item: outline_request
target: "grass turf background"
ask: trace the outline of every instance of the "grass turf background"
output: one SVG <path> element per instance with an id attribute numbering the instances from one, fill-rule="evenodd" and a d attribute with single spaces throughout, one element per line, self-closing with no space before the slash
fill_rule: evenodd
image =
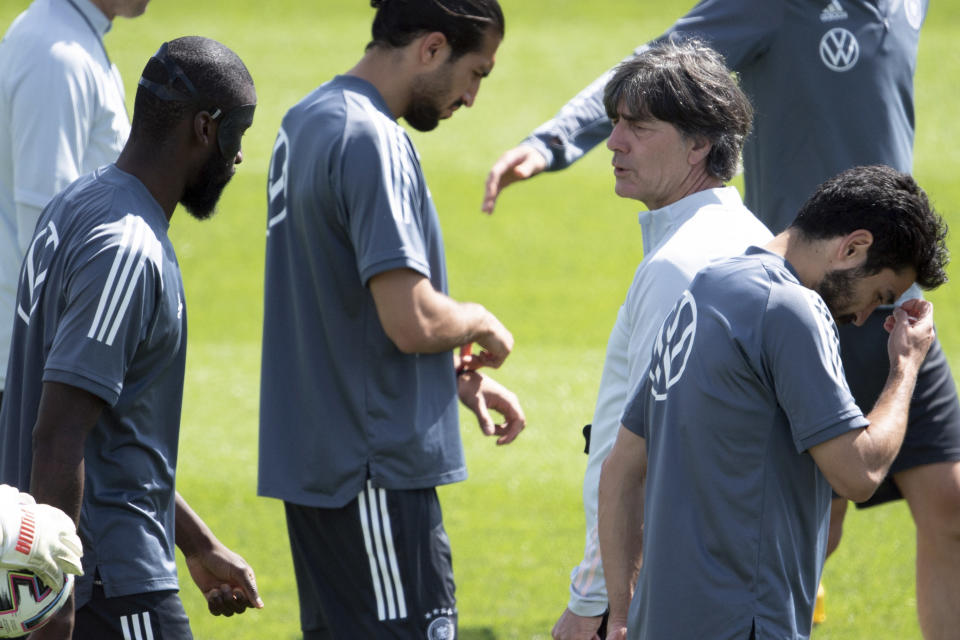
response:
<path id="1" fill-rule="evenodd" d="M 513 331 L 518 346 L 497 377 L 521 395 L 529 426 L 517 443 L 501 449 L 479 436 L 469 415 L 462 416 L 471 479 L 440 490 L 457 573 L 461 639 L 545 638 L 567 600 L 567 576 L 582 550 L 581 478 L 585 462 L 579 428 L 591 418 L 607 335 L 642 252 L 635 203 L 613 195 L 608 152 L 601 147 L 571 169 L 507 189 L 493 218 L 479 213 L 483 181 L 492 162 L 597 75 L 637 45 L 657 35 L 693 4 L 693 0 L 642 2 L 635 0 L 501 0 L 507 17 L 507 32 L 494 73 L 484 82 L 475 108 L 462 110 L 432 134 L 412 133 L 443 222 L 453 297 L 483 302 Z M 259 103 L 255 124 L 244 140 L 244 161 L 212 221 L 200 224 L 178 211 L 171 230 L 183 270 L 191 319 L 178 488 L 226 544 L 245 556 L 256 570 L 266 609 L 230 619 L 212 618 L 181 564 L 183 595 L 198 640 L 299 639 L 296 596 L 281 504 L 255 496 L 266 172 L 276 129 L 285 110 L 318 84 L 351 67 L 362 54 L 373 13 L 364 0 L 206 0 L 153 0 L 143 18 L 116 21 L 105 43 L 124 76 L 130 108 L 140 70 L 162 41 L 193 33 L 215 38 L 234 48 L 247 63 L 257 84 Z M 817 639 L 918 638 L 913 585 L 914 533 L 904 503 L 848 514 L 844 542 L 827 566 L 828 621 L 813 633 Z M 960 2 L 933 0 L 923 33 L 917 76 L 916 176 L 947 220 L 955 223 L 960 202 L 956 72 L 960 58 L 954 44 L 960 22 Z M 929 295 L 936 305 L 941 340 L 956 370 L 960 344 L 955 284 Z M 25 0 L 0 2 L 0 25 L 6 25 L 29 3 Z"/>

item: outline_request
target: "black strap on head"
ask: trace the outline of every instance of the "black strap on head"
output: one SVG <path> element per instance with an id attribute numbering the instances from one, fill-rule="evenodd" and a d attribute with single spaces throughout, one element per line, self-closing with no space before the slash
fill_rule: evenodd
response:
<path id="1" fill-rule="evenodd" d="M 146 89 L 162 100 L 169 101 L 189 102 L 200 98 L 200 94 L 191 81 L 176 62 L 168 56 L 168 43 L 164 42 L 152 58 L 164 67 L 167 73 L 167 80 L 163 84 L 152 81 L 142 76 L 138 84 Z M 178 79 L 186 89 L 186 93 L 176 88 L 175 83 Z M 220 110 L 216 109 L 215 119 L 220 114 Z"/>

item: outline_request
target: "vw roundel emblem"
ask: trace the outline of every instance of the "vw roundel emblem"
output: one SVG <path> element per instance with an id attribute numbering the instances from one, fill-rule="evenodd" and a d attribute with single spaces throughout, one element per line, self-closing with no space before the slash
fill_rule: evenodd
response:
<path id="1" fill-rule="evenodd" d="M 670 388 L 679 381 L 683 374 L 693 347 L 697 322 L 697 306 L 692 294 L 686 289 L 677 304 L 664 321 L 654 345 L 654 350 L 649 371 L 651 393 L 656 400 L 664 400 Z"/>
<path id="2" fill-rule="evenodd" d="M 821 59 L 828 68 L 836 72 L 844 72 L 850 70 L 857 64 L 860 53 L 860 46 L 854 34 L 845 28 L 836 27 L 829 30 L 821 39 L 819 49 Z"/>

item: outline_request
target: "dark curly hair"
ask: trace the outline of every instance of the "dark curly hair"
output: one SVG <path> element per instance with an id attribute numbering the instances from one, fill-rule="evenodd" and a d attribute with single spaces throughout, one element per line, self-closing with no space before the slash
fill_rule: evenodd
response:
<path id="1" fill-rule="evenodd" d="M 863 269 L 870 276 L 886 268 L 899 272 L 911 266 L 917 273 L 916 281 L 923 289 L 934 289 L 947 281 L 945 269 L 950 257 L 945 242 L 948 226 L 934 210 L 925 193 L 910 176 L 886 165 L 856 167 L 843 172 L 821 184 L 800 210 L 790 228 L 800 230 L 807 239 L 823 239 L 846 235 L 858 229 L 868 230 L 874 236 Z"/>

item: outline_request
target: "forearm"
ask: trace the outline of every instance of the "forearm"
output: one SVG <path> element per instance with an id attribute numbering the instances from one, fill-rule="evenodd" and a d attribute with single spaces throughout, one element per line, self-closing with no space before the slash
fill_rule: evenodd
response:
<path id="1" fill-rule="evenodd" d="M 486 308 L 479 304 L 470 302 L 459 302 L 438 293 L 439 298 L 434 299 L 431 304 L 421 307 L 415 321 L 410 326 L 398 348 L 407 353 L 437 353 L 454 349 L 465 344 L 476 342 L 482 343 L 491 336 L 499 322 Z"/>
<path id="2" fill-rule="evenodd" d="M 626 624 L 628 609 L 642 561 L 642 548 L 644 493 L 642 478 L 632 477 L 621 472 L 620 461 L 612 454 L 605 463 L 601 476 L 599 488 L 598 534 L 608 597 L 611 620 Z"/>
<path id="3" fill-rule="evenodd" d="M 404 353 L 440 353 L 471 342 L 476 342 L 495 355 L 496 362 L 484 362 L 496 367 L 512 349 L 512 337 L 494 316 L 481 305 L 468 302 L 458 302 L 434 288 L 431 282 L 421 274 L 408 269 L 397 269 L 378 274 L 371 279 L 369 284 L 380 322 L 391 341 Z"/>
<path id="4" fill-rule="evenodd" d="M 211 549 L 215 546 L 216 538 L 204 521 L 196 514 L 180 494 L 176 491 L 175 498 L 175 540 L 177 545 L 186 557 L 198 555 Z"/>
<path id="5" fill-rule="evenodd" d="M 862 502 L 870 498 L 884 479 L 902 443 L 905 434 L 910 403 L 918 366 L 892 367 L 885 385 L 872 411 L 866 416 L 869 424 L 864 428 L 854 430 L 810 448 L 811 454 L 837 494 L 856 502 Z"/>
<path id="6" fill-rule="evenodd" d="M 58 455 L 58 449 L 53 443 L 39 442 L 35 441 L 31 473 L 30 492 L 37 502 L 59 508 L 71 518 L 75 524 L 79 523 L 84 487 L 84 462 L 82 456 Z"/>
<path id="7" fill-rule="evenodd" d="M 917 378 L 918 366 L 907 364 L 896 368 L 892 368 L 884 387 L 873 409 L 867 416 L 870 423 L 857 440 L 860 462 L 863 466 L 865 475 L 877 486 L 883 481 L 902 444 L 907 427 L 910 404 Z"/>
<path id="8" fill-rule="evenodd" d="M 103 406 L 102 400 L 80 389 L 56 383 L 44 383 L 32 442 L 33 454 L 32 459 L 30 492 L 37 502 L 52 505 L 64 511 L 75 523 L 79 522 L 84 486 L 84 448 L 87 435 L 96 423 Z"/>

